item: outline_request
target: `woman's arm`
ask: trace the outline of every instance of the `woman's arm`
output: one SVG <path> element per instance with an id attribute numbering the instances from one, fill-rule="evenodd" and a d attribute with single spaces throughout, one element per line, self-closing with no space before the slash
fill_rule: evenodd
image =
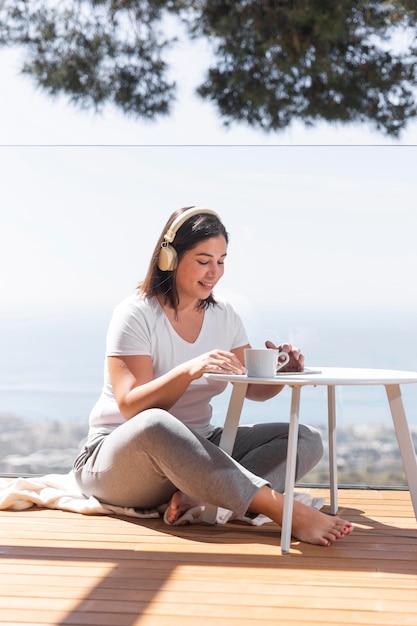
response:
<path id="1" fill-rule="evenodd" d="M 120 411 L 125 418 L 129 419 L 144 410 L 156 407 L 169 410 L 183 394 L 191 382 L 199 378 L 206 372 L 244 374 L 244 368 L 241 363 L 232 352 L 214 350 L 180 364 L 161 376 L 154 378 L 154 374 L 151 357 L 146 355 L 116 357 L 112 356 L 108 358 L 109 373 L 114 394 Z"/>

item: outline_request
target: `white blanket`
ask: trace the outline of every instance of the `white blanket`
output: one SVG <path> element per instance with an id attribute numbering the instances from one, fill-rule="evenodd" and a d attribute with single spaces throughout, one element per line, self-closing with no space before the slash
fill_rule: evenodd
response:
<path id="1" fill-rule="evenodd" d="M 143 518 L 158 518 L 161 514 L 156 510 L 137 510 L 133 508 L 127 508 L 104 504 L 100 503 L 95 497 L 85 497 L 80 491 L 72 472 L 64 475 L 52 474 L 40 477 L 24 478 L 17 478 L 11 481 L 0 479 L 0 509 L 18 511 L 27 509 L 35 505 L 52 509 L 58 509 L 78 513 L 95 515 L 100 514 L 104 515 L 115 514 Z"/>
<path id="2" fill-rule="evenodd" d="M 21 511 L 36 506 L 67 511 L 90 515 L 121 515 L 139 518 L 158 518 L 163 515 L 169 504 L 164 505 L 156 509 L 146 510 L 102 504 L 94 497 L 86 497 L 80 491 L 72 472 L 65 475 L 53 474 L 40 477 L 24 478 L 17 478 L 10 481 L 0 478 L 0 510 Z M 239 519 L 253 525 L 260 525 L 267 522 L 271 522 L 270 518 L 260 515 L 253 519 L 245 517 L 237 518 L 228 509 L 218 508 L 217 523 L 224 524 L 233 519 Z M 185 513 L 176 521 L 175 525 L 200 523 L 204 507 L 195 507 Z M 306 493 L 295 493 L 294 498 L 316 509 L 321 509 L 324 503 L 324 498 L 312 498 Z"/>

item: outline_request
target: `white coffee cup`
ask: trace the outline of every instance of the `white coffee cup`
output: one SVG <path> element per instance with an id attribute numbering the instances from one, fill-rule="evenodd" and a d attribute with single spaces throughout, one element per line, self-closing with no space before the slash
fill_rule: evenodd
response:
<path id="1" fill-rule="evenodd" d="M 281 352 L 277 349 L 245 349 L 245 364 L 248 376 L 256 377 L 269 378 L 275 377 L 278 371 L 287 364 L 290 358 L 287 352 Z"/>

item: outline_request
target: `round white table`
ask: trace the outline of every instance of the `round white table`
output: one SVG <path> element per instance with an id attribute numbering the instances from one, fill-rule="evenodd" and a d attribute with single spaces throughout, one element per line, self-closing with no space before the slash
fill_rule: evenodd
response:
<path id="1" fill-rule="evenodd" d="M 414 510 L 417 520 L 417 459 L 401 396 L 400 384 L 417 383 L 417 372 L 375 369 L 319 367 L 309 367 L 303 373 L 279 373 L 273 378 L 256 378 L 243 375 L 213 374 L 204 374 L 208 378 L 231 382 L 233 387 L 220 444 L 221 448 L 231 455 L 248 384 L 289 385 L 292 389 L 284 504 L 281 538 L 281 552 L 287 554 L 290 548 L 298 434 L 300 395 L 303 386 L 326 386 L 328 390 L 328 425 L 331 513 L 336 514 L 338 509 L 336 431 L 335 387 L 349 385 L 381 385 L 385 387 L 405 473 L 408 484 Z M 207 523 L 215 523 L 217 508 L 207 504 L 203 519 Z"/>

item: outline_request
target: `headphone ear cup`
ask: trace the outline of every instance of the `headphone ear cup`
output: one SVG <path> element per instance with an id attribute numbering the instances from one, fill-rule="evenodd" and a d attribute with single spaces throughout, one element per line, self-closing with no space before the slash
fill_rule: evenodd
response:
<path id="1" fill-rule="evenodd" d="M 165 246 L 161 246 L 158 259 L 158 266 L 160 270 L 165 271 L 173 271 L 177 266 L 177 254 L 175 250 L 172 246 L 168 245 L 163 245 Z"/>

